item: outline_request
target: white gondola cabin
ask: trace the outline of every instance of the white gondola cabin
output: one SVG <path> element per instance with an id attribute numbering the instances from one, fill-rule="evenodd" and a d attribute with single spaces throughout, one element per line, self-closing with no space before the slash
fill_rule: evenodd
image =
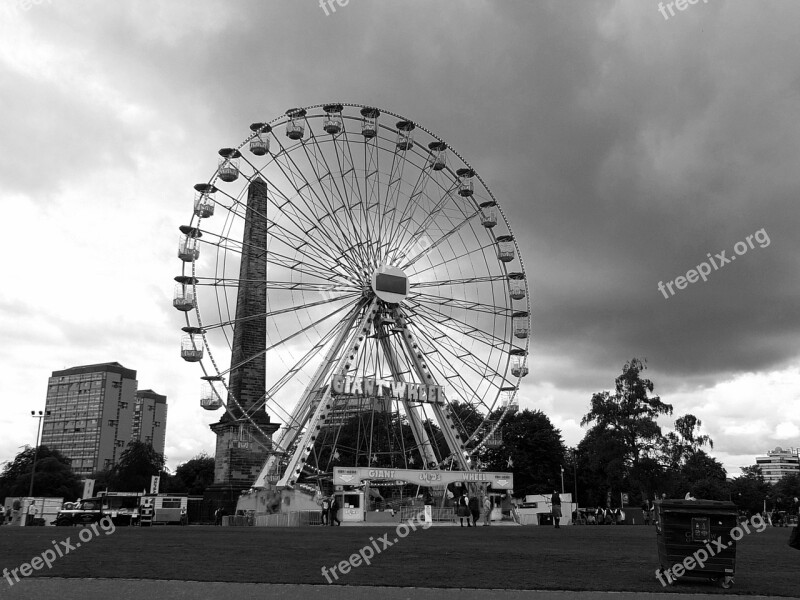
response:
<path id="1" fill-rule="evenodd" d="M 529 326 L 528 311 L 519 311 L 514 313 L 513 312 L 512 323 L 513 333 L 515 337 L 522 339 L 529 337 Z"/>
<path id="2" fill-rule="evenodd" d="M 509 235 L 505 236 L 501 236 L 497 238 L 498 248 L 498 259 L 503 262 L 509 262 L 513 260 L 515 256 L 515 250 L 513 237 Z"/>
<path id="3" fill-rule="evenodd" d="M 493 201 L 488 201 L 480 204 L 481 210 L 481 224 L 486 228 L 494 228 L 497 224 L 497 204 Z"/>
<path id="4" fill-rule="evenodd" d="M 527 352 L 523 349 L 514 349 L 510 352 L 511 356 L 511 371 L 513 376 L 518 377 L 525 377 L 528 373 L 528 368 L 526 364 L 527 360 Z"/>
<path id="5" fill-rule="evenodd" d="M 405 151 L 413 147 L 413 141 L 415 125 L 412 121 L 403 120 L 396 123 L 398 131 L 397 142 L 397 148 L 400 150 Z"/>
<path id="6" fill-rule="evenodd" d="M 194 213 L 199 218 L 207 218 L 213 216 L 215 207 L 215 200 L 214 195 L 217 191 L 216 187 L 210 184 L 204 183 L 199 183 L 194 186 L 195 192 Z"/>
<path id="7" fill-rule="evenodd" d="M 232 182 L 239 178 L 239 163 L 241 154 L 238 150 L 230 148 L 221 148 L 218 152 L 221 158 L 219 159 L 218 174 L 220 179 L 225 182 Z"/>
<path id="8" fill-rule="evenodd" d="M 510 297 L 514 300 L 519 300 L 525 298 L 526 292 L 525 285 L 526 283 L 524 274 L 516 272 L 514 273 L 509 273 L 509 291 Z"/>
<path id="9" fill-rule="evenodd" d="M 224 392 L 224 384 L 221 378 L 217 376 L 202 377 L 204 381 L 201 388 L 201 397 L 200 401 L 201 407 L 207 410 L 216 410 L 223 406 L 222 395 Z"/>
<path id="10" fill-rule="evenodd" d="M 249 128 L 255 133 L 250 140 L 249 147 L 252 153 L 257 156 L 264 156 L 269 152 L 270 146 L 270 141 L 269 134 L 272 128 L 269 124 L 259 123 L 252 123 Z"/>
<path id="11" fill-rule="evenodd" d="M 323 109 L 326 113 L 323 119 L 323 128 L 325 132 L 333 136 L 337 135 L 342 131 L 343 123 L 341 113 L 344 107 L 340 104 L 333 104 L 329 105 L 325 105 Z"/>
<path id="12" fill-rule="evenodd" d="M 179 237 L 178 252 L 178 257 L 185 262 L 191 262 L 198 259 L 200 252 L 198 246 L 197 241 L 202 235 L 198 229 L 187 226 L 180 226 L 181 234 Z"/>
<path id="13" fill-rule="evenodd" d="M 286 134 L 289 139 L 296 141 L 302 139 L 305 131 L 305 117 L 307 113 L 306 109 L 297 108 L 287 110 L 286 114 L 289 118 L 286 124 Z"/>
<path id="14" fill-rule="evenodd" d="M 199 362 L 203 357 L 203 347 L 202 334 L 205 333 L 203 329 L 192 327 L 183 327 L 182 330 L 186 335 L 182 336 L 181 343 L 181 357 L 188 362 Z"/>
<path id="15" fill-rule="evenodd" d="M 458 177 L 458 194 L 463 197 L 469 197 L 473 195 L 474 186 L 473 182 L 473 178 L 475 174 L 475 170 L 468 168 L 459 168 L 456 173 Z"/>
<path id="16" fill-rule="evenodd" d="M 365 139 L 369 139 L 374 138 L 377 134 L 377 120 L 380 114 L 379 110 L 374 108 L 364 107 L 360 112 L 362 116 L 361 131 Z"/>
<path id="17" fill-rule="evenodd" d="M 428 144 L 428 147 L 431 152 L 429 160 L 429 164 L 434 171 L 442 171 L 446 166 L 446 151 L 447 147 L 445 143 L 440 141 L 435 141 Z"/>
<path id="18" fill-rule="evenodd" d="M 514 413 L 518 411 L 519 405 L 517 395 L 518 391 L 516 387 L 505 387 L 501 389 L 501 397 L 502 407 L 508 412 Z"/>
<path id="19" fill-rule="evenodd" d="M 177 283 L 175 286 L 175 293 L 172 299 L 172 305 L 183 313 L 194 309 L 195 305 L 194 296 L 194 289 L 192 286 L 185 283 Z M 179 274 L 179 276 L 174 279 L 183 278 Z M 192 279 L 189 277 L 185 279 Z"/>

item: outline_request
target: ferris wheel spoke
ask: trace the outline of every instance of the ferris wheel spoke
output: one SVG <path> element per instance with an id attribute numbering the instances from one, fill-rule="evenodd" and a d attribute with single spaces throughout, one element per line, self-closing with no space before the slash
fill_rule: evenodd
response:
<path id="1" fill-rule="evenodd" d="M 284 152 L 275 156 L 275 163 L 279 168 L 288 182 L 292 185 L 298 197 L 302 199 L 305 205 L 316 220 L 311 230 L 304 232 L 309 236 L 312 230 L 318 232 L 322 237 L 319 243 L 326 243 L 336 249 L 338 253 L 344 255 L 344 249 L 337 238 L 329 234 L 325 228 L 319 227 L 326 215 L 334 221 L 338 220 L 326 210 L 322 215 L 317 212 L 316 208 L 320 207 L 319 203 L 313 201 L 309 202 L 305 194 L 309 192 L 321 200 L 314 187 L 305 176 L 290 153 Z M 301 144 L 305 152 L 305 144 Z M 282 165 L 280 158 L 284 160 Z"/>
<path id="2" fill-rule="evenodd" d="M 434 295 L 421 293 L 413 293 L 408 296 L 411 300 L 424 305 L 432 304 L 444 307 L 460 309 L 471 311 L 480 312 L 493 315 L 506 317 L 511 315 L 514 310 L 510 307 L 502 307 L 491 304 L 457 299 Z"/>
<path id="3" fill-rule="evenodd" d="M 361 293 L 361 290 L 351 285 L 334 283 L 295 282 L 291 281 L 263 280 L 258 280 L 223 278 L 218 279 L 212 278 L 198 278 L 198 285 L 238 288 L 243 283 L 247 284 L 249 283 L 262 284 L 268 290 L 275 290 L 309 292 L 314 292 L 326 294 L 331 294 L 335 292 Z"/>
<path id="4" fill-rule="evenodd" d="M 415 280 L 409 284 L 409 288 L 413 290 L 417 288 L 442 287 L 467 285 L 472 284 L 502 282 L 506 282 L 509 278 L 505 275 L 496 275 L 494 276 L 488 276 L 472 277 L 456 279 L 444 279 L 436 281 L 419 281 Z"/>
<path id="5" fill-rule="evenodd" d="M 346 195 L 338 188 L 331 169 L 319 144 L 304 144 L 303 148 L 309 165 L 319 183 L 323 193 L 323 198 L 314 190 L 315 194 L 320 201 L 326 205 L 327 214 L 343 239 L 356 240 L 352 247 L 358 255 L 362 248 L 361 238 L 356 227 L 345 229 L 342 225 L 349 222 L 338 219 L 337 213 L 342 212 L 352 220 L 351 210 L 346 209 L 349 205 Z M 340 206 L 335 209 L 333 200 L 337 198 L 340 200 Z M 312 131 L 312 139 L 316 141 L 316 134 Z M 343 256 L 349 256 L 343 252 Z"/>
<path id="6" fill-rule="evenodd" d="M 266 403 L 273 399 L 282 389 L 289 382 L 322 350 L 338 335 L 343 327 L 345 327 L 353 313 L 358 310 L 357 303 L 352 303 L 352 311 L 340 321 L 337 325 L 333 327 L 324 335 L 280 378 L 265 393 Z M 282 412 L 286 415 L 284 421 L 290 421 L 292 425 L 298 425 L 298 418 L 284 409 L 280 403 L 276 402 L 269 405 L 277 412 Z"/>
<path id="7" fill-rule="evenodd" d="M 347 294 L 299 305 L 295 305 L 262 313 L 250 315 L 246 317 L 232 319 L 213 324 L 206 324 L 204 329 L 211 330 L 226 327 L 247 322 L 273 318 L 280 315 L 304 310 L 336 302 L 355 298 L 362 294 L 354 293 Z"/>
<path id="8" fill-rule="evenodd" d="M 430 266 L 415 272 L 415 276 L 422 274 L 437 268 L 444 267 L 455 260 L 461 260 L 474 254 L 479 252 L 484 253 L 487 249 L 496 247 L 493 242 L 470 249 L 466 249 L 466 251 L 454 257 L 444 258 L 440 261 L 436 263 L 431 262 Z M 443 242 L 444 238 L 440 238 L 430 246 L 414 257 L 410 262 L 400 268 L 407 269 L 417 262 L 426 255 L 430 253 L 430 251 Z M 457 233 L 457 230 L 453 230 L 447 233 L 448 237 Z"/>
<path id="9" fill-rule="evenodd" d="M 402 268 L 406 269 L 412 266 L 420 260 L 426 257 L 431 251 L 436 249 L 450 239 L 454 235 L 458 233 L 469 224 L 471 218 L 481 213 L 476 210 L 470 217 L 461 221 L 448 231 L 433 241 L 429 246 L 413 257 L 408 262 L 404 264 Z M 491 243 L 470 250 L 465 253 L 461 257 L 468 255 L 477 251 L 484 250 L 495 245 Z M 450 259 L 446 259 L 439 263 L 433 264 L 427 268 L 417 272 L 422 273 L 434 268 L 441 266 Z"/>
<path id="10" fill-rule="evenodd" d="M 458 318 L 436 309 L 436 308 L 420 304 L 415 304 L 412 307 L 416 315 L 423 315 L 432 320 L 438 324 L 445 324 L 450 327 L 471 338 L 484 344 L 488 347 L 502 351 L 511 350 L 511 342 L 497 336 L 492 333 Z"/>
<path id="11" fill-rule="evenodd" d="M 477 358 L 473 352 L 456 341 L 432 319 L 422 316 L 421 318 L 426 321 L 430 329 L 439 333 L 436 340 L 440 347 L 447 349 L 451 355 L 461 363 L 471 369 L 475 375 L 482 377 L 492 386 L 492 380 L 486 377 L 490 374 L 501 379 L 506 382 L 505 376 L 498 371 L 486 362 Z"/>
<path id="12" fill-rule="evenodd" d="M 268 352 L 286 344 L 296 337 L 314 329 L 321 324 L 340 313 L 344 310 L 352 306 L 352 302 L 351 304 L 343 306 L 328 314 L 318 319 L 310 324 L 272 344 L 268 346 L 263 350 L 256 353 L 237 364 L 232 364 L 229 369 L 219 372 L 220 377 L 228 374 L 232 371 L 240 368 L 253 360 L 262 356 Z"/>

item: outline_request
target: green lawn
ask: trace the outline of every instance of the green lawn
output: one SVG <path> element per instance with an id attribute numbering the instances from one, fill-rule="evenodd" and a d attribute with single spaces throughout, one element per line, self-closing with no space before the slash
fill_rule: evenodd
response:
<path id="1" fill-rule="evenodd" d="M 554 529 L 547 527 L 494 527 L 484 528 L 436 527 L 411 533 L 372 558 L 372 565 L 355 568 L 335 582 L 339 584 L 484 588 L 641 591 L 724 592 L 721 588 L 704 583 L 682 583 L 676 588 L 663 589 L 653 574 L 658 565 L 654 528 L 643 526 L 582 526 Z M 97 536 L 54 561 L 52 568 L 35 571 L 35 576 L 177 579 L 186 580 L 325 584 L 320 567 L 331 567 L 387 532 L 391 542 L 395 537 L 394 527 L 319 527 L 296 529 L 188 527 L 118 528 L 113 534 Z M 767 528 L 764 532 L 747 535 L 738 545 L 735 585 L 728 591 L 734 593 L 797 596 L 800 585 L 800 553 L 786 545 L 790 529 Z M 53 547 L 52 541 L 78 542 L 79 528 L 16 528 L 0 527 L 0 568 L 14 568 Z"/>

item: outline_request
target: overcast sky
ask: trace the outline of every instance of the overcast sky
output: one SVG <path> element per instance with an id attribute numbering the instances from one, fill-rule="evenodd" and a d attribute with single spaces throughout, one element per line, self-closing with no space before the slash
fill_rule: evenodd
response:
<path id="1" fill-rule="evenodd" d="M 213 453 L 214 437 L 207 425 L 220 417 L 198 407 L 200 369 L 179 359 L 181 315 L 171 307 L 178 226 L 191 219 L 193 183 L 209 179 L 220 147 L 241 143 L 251 122 L 272 120 L 291 107 L 337 101 L 379 106 L 420 123 L 444 138 L 475 167 L 504 208 L 519 242 L 532 292 L 531 371 L 521 389 L 521 407 L 543 410 L 561 430 L 568 446 L 579 443 L 591 393 L 611 388 L 626 359 L 645 356 L 656 392 L 680 414 L 694 413 L 715 442 L 713 453 L 733 475 L 768 449 L 800 445 L 799 310 L 800 208 L 800 2 L 713 0 L 661 12 L 656 1 L 350 1 L 322 10 L 317 0 L 110 2 L 0 0 L 0 150 L 2 283 L 0 287 L 0 462 L 37 438 L 30 410 L 43 410 L 51 371 L 112 360 L 137 371 L 139 384 L 169 397 L 166 455 L 171 468 L 202 451 Z M 674 281 L 704 261 L 715 261 L 705 281 Z"/>

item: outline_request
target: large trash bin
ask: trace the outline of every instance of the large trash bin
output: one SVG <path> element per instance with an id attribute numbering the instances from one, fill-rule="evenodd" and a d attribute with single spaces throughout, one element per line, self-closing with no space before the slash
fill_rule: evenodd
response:
<path id="1" fill-rule="evenodd" d="M 655 519 L 660 567 L 659 579 L 673 586 L 680 577 L 702 577 L 718 583 L 724 588 L 730 588 L 735 570 L 736 540 L 731 537 L 731 532 L 738 526 L 736 505 L 731 502 L 704 500 L 677 500 L 666 499 L 655 502 Z"/>

